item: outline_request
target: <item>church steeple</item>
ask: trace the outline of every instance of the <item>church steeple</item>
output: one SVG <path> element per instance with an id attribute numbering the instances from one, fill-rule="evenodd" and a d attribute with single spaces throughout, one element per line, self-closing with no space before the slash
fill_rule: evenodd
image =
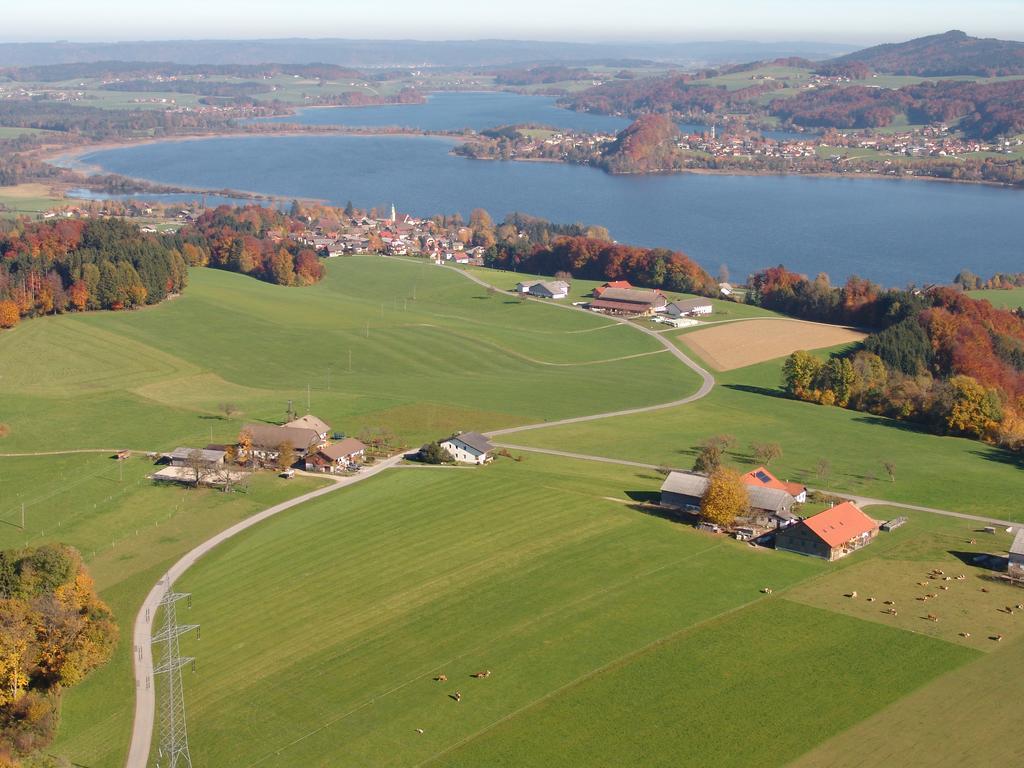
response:
<path id="1" fill-rule="evenodd" d="M 390 218 L 392 223 L 397 223 L 397 216 L 395 206 L 392 202 L 391 208 L 391 212 Z"/>

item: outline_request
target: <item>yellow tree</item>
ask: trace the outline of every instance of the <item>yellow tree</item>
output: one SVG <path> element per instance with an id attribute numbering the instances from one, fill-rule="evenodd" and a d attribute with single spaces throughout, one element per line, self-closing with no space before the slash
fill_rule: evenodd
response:
<path id="1" fill-rule="evenodd" d="M 731 526 L 737 517 L 747 512 L 749 508 L 747 490 L 738 471 L 722 465 L 711 476 L 706 490 L 701 502 L 701 516 L 704 520 L 723 526 Z"/>
<path id="2" fill-rule="evenodd" d="M 253 437 L 251 431 L 247 429 L 242 429 L 238 436 L 236 456 L 239 461 L 250 461 L 254 458 L 252 457 Z"/>

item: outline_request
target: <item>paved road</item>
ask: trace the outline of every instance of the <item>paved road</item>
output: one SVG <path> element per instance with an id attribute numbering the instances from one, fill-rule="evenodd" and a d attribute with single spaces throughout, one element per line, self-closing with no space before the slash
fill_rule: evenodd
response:
<path id="1" fill-rule="evenodd" d="M 1002 526 L 1011 525 L 1005 520 L 934 508 L 851 494 L 846 492 L 823 489 L 808 489 L 817 490 L 850 500 L 862 508 L 883 505 L 897 508 L 930 513 Z M 653 470 L 662 469 L 660 465 L 579 453 L 499 442 L 495 442 L 496 446 L 507 449 L 551 455 L 567 458 L 620 465 Z"/>
<path id="2" fill-rule="evenodd" d="M 397 455 L 365 469 L 355 476 L 342 478 L 332 477 L 332 484 L 286 501 L 251 516 L 198 545 L 175 563 L 148 593 L 135 619 L 133 631 L 133 654 L 136 688 L 136 703 L 131 742 L 126 763 L 127 768 L 146 768 L 150 753 L 155 715 L 155 691 L 151 640 L 153 627 L 152 622 L 156 615 L 158 605 L 164 593 L 200 558 L 221 543 L 271 517 L 305 502 L 320 497 L 364 480 L 398 464 L 403 455 Z"/>
<path id="3" fill-rule="evenodd" d="M 485 433 L 490 438 L 530 430 L 598 420 L 659 410 L 680 406 L 699 400 L 709 394 L 715 383 L 713 375 L 684 353 L 663 334 L 623 318 L 607 315 L 607 319 L 630 327 L 655 339 L 675 357 L 701 377 L 701 384 L 697 391 L 685 397 L 661 404 L 631 408 L 495 430 Z M 457 268 L 445 266 L 466 278 L 486 288 L 498 290 L 503 293 L 508 293 L 477 276 Z M 590 311 L 572 305 L 556 303 L 530 296 L 529 300 L 567 310 L 582 312 L 592 315 Z"/>

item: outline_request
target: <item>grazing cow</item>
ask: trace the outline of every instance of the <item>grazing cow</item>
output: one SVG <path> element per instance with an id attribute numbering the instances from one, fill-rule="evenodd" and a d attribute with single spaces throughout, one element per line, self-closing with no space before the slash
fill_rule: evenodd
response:
<path id="1" fill-rule="evenodd" d="M 979 590 L 984 593 L 988 593 L 989 591 L 987 588 L 983 587 Z"/>
<path id="2" fill-rule="evenodd" d="M 885 612 L 889 615 L 893 616 L 897 616 L 898 614 L 895 608 L 890 608 Z"/>
<path id="3" fill-rule="evenodd" d="M 947 581 L 947 582 L 952 580 L 952 578 L 948 576 L 944 576 L 943 581 Z"/>
<path id="4" fill-rule="evenodd" d="M 961 574 L 956 577 L 956 580 L 961 581 L 965 580 L 966 578 L 967 577 L 963 574 Z"/>
<path id="5" fill-rule="evenodd" d="M 479 679 L 488 677 L 492 674 L 490 670 L 486 670 L 478 672 L 472 674 L 472 677 Z"/>
<path id="6" fill-rule="evenodd" d="M 940 585 L 940 587 L 939 588 L 944 591 L 948 591 L 949 590 L 949 586 L 945 585 Z"/>
<path id="7" fill-rule="evenodd" d="M 1002 640 L 1003 639 L 1003 635 L 1002 634 L 999 634 L 992 636 L 992 639 L 998 642 Z"/>
<path id="8" fill-rule="evenodd" d="M 891 600 L 887 600 L 883 602 L 886 605 L 895 605 L 895 602 Z"/>
<path id="9" fill-rule="evenodd" d="M 446 674 L 442 673 L 441 673 L 432 679 L 434 679 L 434 681 L 443 682 L 447 682 L 447 678 Z"/>
<path id="10" fill-rule="evenodd" d="M 461 702 L 462 696 L 461 692 L 457 691 L 450 695 L 452 699 L 457 702 Z"/>
<path id="11" fill-rule="evenodd" d="M 928 601 L 929 597 L 927 596 L 920 596 L 916 598 L 919 601 L 924 602 Z"/>
<path id="12" fill-rule="evenodd" d="M 1017 604 L 1016 607 L 1019 610 L 1024 610 L 1024 604 Z"/>
<path id="13" fill-rule="evenodd" d="M 857 591 L 852 591 L 848 596 L 851 598 L 856 598 L 859 596 L 858 595 Z"/>
<path id="14" fill-rule="evenodd" d="M 769 587 L 761 588 L 761 592 L 765 594 L 772 594 L 773 590 Z"/>
<path id="15" fill-rule="evenodd" d="M 873 597 L 870 597 L 866 598 L 867 602 L 875 602 L 875 598 Z"/>
<path id="16" fill-rule="evenodd" d="M 424 730 L 422 728 L 418 728 L 414 730 L 419 734 L 423 734 L 424 732 Z"/>
<path id="17" fill-rule="evenodd" d="M 962 632 L 958 634 L 964 638 L 970 638 L 971 636 L 969 632 Z"/>
<path id="18" fill-rule="evenodd" d="M 928 594 L 927 597 L 929 598 L 933 598 L 937 597 L 937 594 L 933 594 Z"/>
<path id="19" fill-rule="evenodd" d="M 918 586 L 926 587 L 930 584 L 929 583 L 928 581 L 923 581 L 921 582 L 917 582 Z"/>
<path id="20" fill-rule="evenodd" d="M 933 614 L 928 614 L 926 618 L 931 621 L 934 622 L 938 622 L 939 620 L 937 616 Z"/>
<path id="21" fill-rule="evenodd" d="M 976 544 L 976 539 L 973 538 L 969 540 L 969 543 L 973 545 L 974 544 Z"/>

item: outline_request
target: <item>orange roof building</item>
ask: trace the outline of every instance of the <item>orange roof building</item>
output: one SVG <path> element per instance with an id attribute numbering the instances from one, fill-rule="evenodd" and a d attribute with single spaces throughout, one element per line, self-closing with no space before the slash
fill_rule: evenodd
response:
<path id="1" fill-rule="evenodd" d="M 839 559 L 869 544 L 878 533 L 879 523 L 868 516 L 851 502 L 844 502 L 779 531 L 776 535 L 776 549 L 822 558 L 831 561 Z"/>
<path id="2" fill-rule="evenodd" d="M 749 486 L 771 488 L 787 492 L 799 503 L 805 502 L 807 489 L 803 484 L 799 483 L 781 481 L 766 468 L 762 466 L 741 476 L 742 481 Z"/>

